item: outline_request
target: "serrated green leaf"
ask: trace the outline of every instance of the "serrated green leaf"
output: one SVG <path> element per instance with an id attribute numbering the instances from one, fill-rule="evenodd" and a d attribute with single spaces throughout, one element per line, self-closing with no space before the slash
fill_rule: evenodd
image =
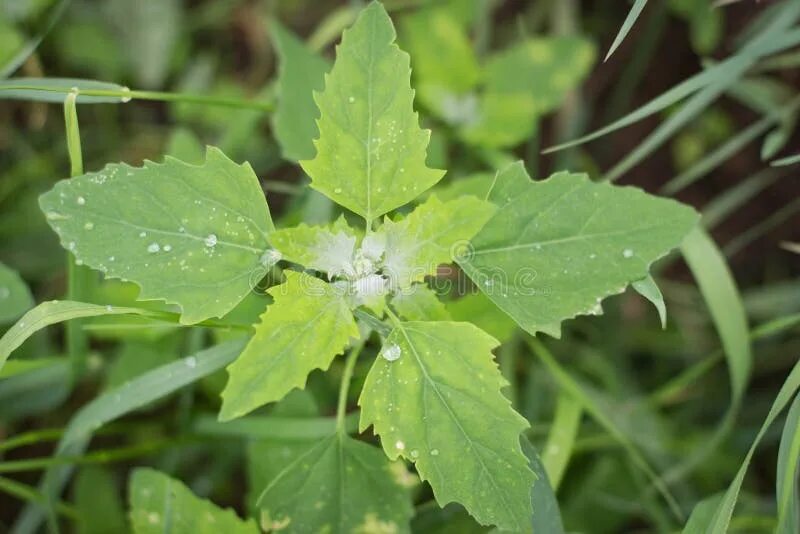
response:
<path id="1" fill-rule="evenodd" d="M 395 32 L 389 16 L 379 3 L 373 2 L 361 13 L 353 26 L 343 34 L 342 41 L 337 50 L 337 60 L 326 78 L 325 91 L 314 95 L 322 116 L 318 121 L 320 136 L 315 142 L 317 156 L 300 163 L 312 179 L 312 187 L 369 221 L 410 201 L 436 183 L 444 175 L 443 171 L 428 168 L 425 163 L 430 132 L 419 128 L 417 115 L 413 110 L 413 92 L 410 87 L 409 57 L 394 44 Z"/>
<path id="2" fill-rule="evenodd" d="M 449 321 L 451 318 L 444 304 L 438 297 L 435 291 L 434 291 L 424 284 L 415 284 L 404 290 L 397 292 L 391 299 L 390 303 L 402 318 L 414 321 Z"/>
<path id="3" fill-rule="evenodd" d="M 302 533 L 330 532 L 334 533 L 409 532 L 409 522 L 413 512 L 409 493 L 398 480 L 392 469 L 392 465 L 378 449 L 343 434 L 338 434 L 326 438 L 287 466 L 264 491 L 259 500 L 262 511 L 261 523 L 264 528 Z"/>
<path id="4" fill-rule="evenodd" d="M 523 189 L 521 178 L 526 175 L 520 162 L 498 173 L 495 186 L 503 195 L 490 191 L 490 199 L 503 206 L 472 240 L 472 252 L 457 259 L 458 263 L 485 294 L 527 331 L 533 334 L 540 331 L 559 337 L 561 321 L 583 314 L 601 314 L 600 302 L 605 297 L 622 292 L 629 283 L 647 277 L 650 264 L 678 245 L 699 219 L 695 211 L 674 201 L 651 196 L 638 189 L 591 182 L 586 175 L 558 173 L 543 181 L 528 181 Z"/>
<path id="5" fill-rule="evenodd" d="M 351 338 L 358 339 L 360 334 L 345 296 L 333 286 L 304 273 L 286 272 L 287 282 L 267 290 L 275 300 L 261 317 L 261 323 L 256 326 L 256 332 L 239 358 L 228 367 L 229 380 L 222 394 L 223 402 L 219 418 L 224 421 L 239 417 L 265 404 L 279 400 L 294 388 L 304 388 L 309 373 L 315 369 L 327 369 L 335 356 L 342 353 Z"/>
<path id="6" fill-rule="evenodd" d="M 329 62 L 308 49 L 305 44 L 278 22 L 273 20 L 270 25 L 273 41 L 278 57 L 277 93 L 278 103 L 272 118 L 276 138 L 281 147 L 284 158 L 297 161 L 314 157 L 315 151 L 313 141 L 319 134 L 316 124 L 318 110 L 314 101 L 313 92 L 322 90 L 324 86 L 324 75 L 330 68 Z"/>
<path id="7" fill-rule="evenodd" d="M 13 270 L 0 262 L 0 324 L 6 323 L 15 320 L 35 305 L 30 291 L 23 279 Z"/>
<path id="8" fill-rule="evenodd" d="M 510 402 L 499 392 L 506 384 L 490 353 L 499 343 L 470 323 L 440 322 L 397 322 L 366 379 L 359 403 L 362 409 L 360 426 L 362 430 L 371 425 L 380 436 L 383 449 L 391 459 L 401 456 L 414 462 L 420 477 L 430 483 L 438 503 L 459 502 L 482 524 L 491 524 L 517 532 L 529 530 L 531 511 L 531 486 L 536 478 L 520 448 L 520 433 L 529 425 L 511 407 Z"/>
<path id="9" fill-rule="evenodd" d="M 422 281 L 426 275 L 435 274 L 438 265 L 452 262 L 456 256 L 469 252 L 469 241 L 493 214 L 497 208 L 490 203 L 468 195 L 446 202 L 442 202 L 432 195 L 405 218 L 397 223 L 387 219 L 382 229 L 386 237 L 384 269 L 393 287 L 402 289 L 409 287 L 412 283 Z"/>
<path id="10" fill-rule="evenodd" d="M 236 165 L 217 149 L 209 147 L 204 165 L 194 166 L 168 157 L 162 165 L 147 161 L 140 169 L 121 164 L 110 164 L 101 171 L 62 181 L 39 199 L 50 226 L 60 235 L 62 245 L 86 265 L 104 272 L 107 277 L 130 280 L 141 287 L 140 300 L 162 300 L 179 305 L 182 323 L 191 324 L 226 314 L 251 291 L 254 276 L 264 272 L 263 256 L 268 247 L 267 235 L 273 228 L 271 217 L 256 176 L 248 164 Z"/>
<path id="11" fill-rule="evenodd" d="M 197 497 L 181 482 L 153 469 L 145 468 L 137 468 L 131 476 L 129 485 L 130 517 L 134 534 L 160 534 L 167 532 L 174 534 L 214 534 L 223 532 L 227 534 L 255 534 L 260 531 L 254 521 L 240 519 L 233 510 L 220 508 L 210 501 Z"/>

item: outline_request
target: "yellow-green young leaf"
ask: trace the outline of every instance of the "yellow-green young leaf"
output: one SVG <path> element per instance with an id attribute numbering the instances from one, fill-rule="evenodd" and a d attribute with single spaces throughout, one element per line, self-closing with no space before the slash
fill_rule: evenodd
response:
<path id="1" fill-rule="evenodd" d="M 287 282 L 268 290 L 274 301 L 267 309 L 256 328 L 256 332 L 239 358 L 228 367 L 229 380 L 222 394 L 223 403 L 219 419 L 229 420 L 243 415 L 265 404 L 279 400 L 295 387 L 304 388 L 308 373 L 316 369 L 327 369 L 335 356 L 342 353 L 351 338 L 359 339 L 359 332 L 345 296 L 333 286 L 304 273 L 286 272 Z"/>
<path id="2" fill-rule="evenodd" d="M 398 223 L 387 219 L 382 229 L 386 238 L 384 268 L 393 287 L 401 289 L 406 288 L 414 282 L 422 281 L 425 276 L 435 274 L 438 265 L 452 262 L 455 257 L 469 252 L 471 248 L 469 241 L 495 212 L 497 208 L 490 203 L 471 196 L 464 196 L 444 203 L 432 196 Z"/>
<path id="3" fill-rule="evenodd" d="M 196 167 L 167 156 L 163 165 L 147 161 L 143 167 L 136 168 L 123 164 L 112 164 L 99 171 L 60 182 L 39 201 L 50 225 L 59 235 L 63 246 L 72 252 L 79 261 L 103 272 L 107 277 L 133 281 L 141 287 L 140 300 L 162 300 L 180 306 L 182 323 L 191 324 L 226 314 L 249 293 L 254 279 L 264 272 L 263 262 L 269 260 L 267 235 L 274 227 L 257 178 L 248 164 L 237 165 L 217 149 L 209 147 L 203 164 Z"/>
<path id="4" fill-rule="evenodd" d="M 329 532 L 333 534 L 390 532 L 395 533 L 409 532 L 409 521 L 413 511 L 409 492 L 402 485 L 391 464 L 380 450 L 341 433 L 325 439 L 288 465 L 269 485 L 259 499 L 259 505 L 262 511 L 261 525 L 266 530 L 308 533 Z"/>
<path id="5" fill-rule="evenodd" d="M 344 32 L 335 63 L 326 80 L 324 92 L 314 95 L 321 114 L 318 124 L 320 136 L 315 142 L 317 153 L 315 159 L 301 162 L 304 169 L 312 179 L 312 186 L 343 206 L 362 216 L 369 221 L 410 201 L 442 178 L 444 171 L 427 168 L 425 161 L 430 132 L 419 128 L 418 117 L 413 110 L 413 92 L 410 87 L 409 57 L 394 44 L 395 33 L 391 20 L 381 4 L 374 2 L 362 11 L 352 28 Z"/>
<path id="6" fill-rule="evenodd" d="M 527 331 L 533 334 L 540 331 L 559 337 L 561 321 L 583 314 L 602 313 L 601 302 L 605 297 L 622 292 L 630 282 L 647 277 L 650 264 L 678 245 L 697 222 L 698 214 L 691 208 L 670 200 L 654 197 L 634 187 L 618 187 L 605 183 L 594 183 L 584 174 L 558 173 L 543 181 L 530 182 L 520 162 L 499 172 L 489 199 L 502 207 L 473 239 L 471 252 L 457 258 L 458 263 L 485 294 Z"/>
<path id="7" fill-rule="evenodd" d="M 132 474 L 129 484 L 130 518 L 134 534 L 161 534 L 167 532 L 174 534 L 256 534 L 260 531 L 254 521 L 240 519 L 233 510 L 220 508 L 210 501 L 197 497 L 183 483 L 155 470 L 147 468 L 137 468 Z"/>
<path id="8" fill-rule="evenodd" d="M 324 76 L 330 67 L 327 61 L 307 48 L 305 44 L 278 22 L 273 20 L 270 25 L 271 32 L 279 63 L 277 83 L 278 103 L 272 120 L 276 138 L 281 147 L 283 155 L 286 159 L 297 160 L 306 159 L 314 157 L 315 152 L 313 141 L 319 133 L 315 122 L 318 116 L 318 110 L 313 97 L 313 92 L 321 90 L 324 85 Z"/>
<path id="9" fill-rule="evenodd" d="M 362 408 L 360 426 L 362 430 L 372 424 L 379 435 L 386 454 L 393 459 L 401 456 L 415 463 L 419 476 L 430 483 L 438 503 L 459 502 L 480 522 L 516 532 L 528 531 L 531 514 L 531 487 L 535 478 L 520 447 L 520 433 L 528 426 L 526 421 L 512 409 L 510 402 L 499 392 L 506 384 L 493 359 L 491 351 L 499 343 L 470 323 L 443 322 L 398 322 L 386 341 L 366 379 L 359 403 Z"/>
<path id="10" fill-rule="evenodd" d="M 401 317 L 408 320 L 421 321 L 446 321 L 451 319 L 451 318 L 443 302 L 439 300 L 437 294 L 425 284 L 415 284 L 404 290 L 398 292 L 391 298 L 391 304 Z"/>
<path id="11" fill-rule="evenodd" d="M 353 263 L 358 237 L 354 230 L 347 227 L 343 220 L 334 225 L 326 226 L 309 226 L 304 224 L 294 227 L 277 230 L 270 234 L 270 242 L 281 255 L 285 259 L 311 269 L 326 272 L 331 278 L 340 275 L 355 276 Z"/>
<path id="12" fill-rule="evenodd" d="M 33 298 L 27 286 L 20 276 L 13 270 L 1 263 L 0 264 L 0 324 L 9 322 L 16 319 L 32 307 L 34 304 Z"/>

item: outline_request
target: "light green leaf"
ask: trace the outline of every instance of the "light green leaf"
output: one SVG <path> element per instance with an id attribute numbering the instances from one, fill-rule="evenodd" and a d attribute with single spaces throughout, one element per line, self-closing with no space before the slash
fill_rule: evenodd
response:
<path id="1" fill-rule="evenodd" d="M 368 375 L 359 401 L 362 411 L 360 426 L 362 430 L 371 425 L 380 436 L 384 450 L 391 459 L 401 456 L 415 463 L 419 476 L 430 483 L 437 501 L 442 506 L 453 501 L 460 502 L 481 524 L 491 524 L 517 532 L 528 530 L 531 514 L 531 486 L 536 478 L 520 448 L 520 433 L 529 425 L 511 407 L 510 403 L 499 391 L 507 384 L 498 369 L 490 352 L 499 342 L 469 323 L 441 322 L 397 322 Z"/>
<path id="2" fill-rule="evenodd" d="M 309 226 L 304 224 L 291 228 L 287 228 L 274 231 L 269 237 L 271 243 L 281 255 L 285 259 L 311 269 L 326 272 L 330 278 L 342 275 L 355 276 L 354 258 L 358 237 L 352 229 L 346 227 L 346 223 L 340 223 L 335 226 Z"/>
<path id="3" fill-rule="evenodd" d="M 351 338 L 358 339 L 360 334 L 345 296 L 333 286 L 304 273 L 286 272 L 287 282 L 267 291 L 275 300 L 261 317 L 261 323 L 256 326 L 256 332 L 239 358 L 228 368 L 229 380 L 222 394 L 223 403 L 219 418 L 224 421 L 239 417 L 265 404 L 279 400 L 294 388 L 304 388 L 309 373 L 315 369 L 327 369 L 335 356 L 342 353 Z"/>
<path id="4" fill-rule="evenodd" d="M 436 195 L 440 200 L 445 201 L 452 200 L 461 196 L 471 195 L 482 199 L 486 198 L 488 192 L 495 178 L 495 173 L 482 172 L 452 179 L 451 177 L 447 183 L 441 183 L 431 190 L 431 193 Z"/>
<path id="5" fill-rule="evenodd" d="M 398 223 L 387 219 L 383 227 L 386 237 L 384 269 L 393 287 L 402 289 L 408 287 L 414 282 L 420 282 L 428 275 L 435 274 L 438 265 L 452 262 L 457 255 L 469 254 L 470 248 L 469 241 L 495 212 L 496 208 L 492 204 L 471 196 L 464 196 L 444 203 L 432 196 Z"/>
<path id="6" fill-rule="evenodd" d="M 695 211 L 674 201 L 651 196 L 638 189 L 591 182 L 586 175 L 558 173 L 543 181 L 529 181 L 523 186 L 526 175 L 521 163 L 517 163 L 499 173 L 489 199 L 502 207 L 473 239 L 471 253 L 457 258 L 459 264 L 484 293 L 528 332 L 534 334 L 540 331 L 559 337 L 561 321 L 583 314 L 602 314 L 601 301 L 605 297 L 622 292 L 629 283 L 647 276 L 650 265 L 680 243 L 699 218 Z"/>
<path id="7" fill-rule="evenodd" d="M 121 315 L 128 314 L 149 315 L 153 313 L 146 310 L 133 308 L 105 306 L 69 301 L 50 301 L 38 305 L 27 313 L 10 329 L 0 339 L 0 370 L 11 353 L 36 332 L 50 325 L 74 319 L 106 315 Z"/>
<path id="8" fill-rule="evenodd" d="M 286 466 L 265 490 L 258 501 L 262 511 L 262 528 L 302 533 L 315 533 L 319 532 L 346 533 L 409 532 L 409 522 L 413 512 L 409 493 L 401 484 L 390 463 L 380 450 L 341 433 L 323 440 Z M 400 463 L 396 466 L 405 469 Z"/>
<path id="9" fill-rule="evenodd" d="M 507 96 L 527 93 L 533 97 L 536 112 L 541 115 L 558 107 L 570 91 L 587 75 L 595 57 L 595 51 L 590 41 L 576 36 L 561 36 L 557 37 L 528 39 L 496 54 L 490 58 L 486 66 L 486 93 Z"/>
<path id="10" fill-rule="evenodd" d="M 278 104 L 272 118 L 276 138 L 286 159 L 297 160 L 313 158 L 315 154 L 313 141 L 319 134 L 316 124 L 318 110 L 314 101 L 313 92 L 322 90 L 324 86 L 324 76 L 331 66 L 327 61 L 307 48 L 306 45 L 274 19 L 270 24 L 271 34 L 278 57 L 278 66 L 277 88 Z"/>
<path id="11" fill-rule="evenodd" d="M 62 244 L 86 265 L 104 272 L 107 277 L 133 281 L 141 287 L 140 300 L 162 300 L 179 305 L 182 314 L 181 323 L 190 324 L 226 314 L 251 291 L 253 279 L 264 273 L 263 262 L 267 260 L 267 234 L 274 228 L 256 176 L 248 164 L 236 165 L 217 149 L 208 148 L 204 165 L 193 166 L 167 156 L 163 165 L 147 161 L 143 167 L 136 168 L 123 164 L 112 164 L 97 172 L 62 181 L 40 198 L 40 205 L 53 229 L 59 234 Z"/>
<path id="12" fill-rule="evenodd" d="M 466 121 L 463 135 L 469 142 L 494 147 L 507 147 L 516 145 L 532 134 L 536 127 L 538 117 L 556 109 L 587 74 L 594 60 L 595 52 L 590 42 L 574 35 L 539 39 L 528 39 L 497 53 L 489 59 L 485 69 L 486 87 L 472 121 Z M 447 109 L 447 101 L 443 100 L 439 109 Z"/>
<path id="13" fill-rule="evenodd" d="M 325 91 L 314 96 L 321 113 L 318 123 L 320 137 L 315 142 L 317 153 L 315 159 L 300 162 L 313 181 L 311 186 L 369 221 L 408 202 L 432 186 L 443 176 L 444 172 L 428 168 L 425 163 L 430 132 L 419 128 L 417 115 L 413 110 L 413 92 L 410 87 L 409 57 L 394 44 L 395 32 L 391 21 L 380 3 L 374 2 L 362 11 L 352 28 L 344 32 L 333 69 L 326 77 Z"/>
<path id="14" fill-rule="evenodd" d="M 661 322 L 662 328 L 666 328 L 667 320 L 667 315 L 666 306 L 661 292 L 653 277 L 649 275 L 643 279 L 632 282 L 632 287 L 642 296 L 652 303 L 655 307 L 658 313 Z"/>
<path id="15" fill-rule="evenodd" d="M 21 277 L 13 270 L 0 262 L 0 324 L 6 323 L 15 320 L 28 310 L 34 306 L 34 301 L 30 291 Z"/>
<path id="16" fill-rule="evenodd" d="M 392 297 L 390 303 L 402 318 L 414 321 L 447 321 L 451 319 L 450 315 L 445 307 L 444 303 L 439 299 L 437 293 L 424 284 L 415 284 L 406 289 L 398 292 Z"/>
<path id="17" fill-rule="evenodd" d="M 233 510 L 220 508 L 210 501 L 197 497 L 181 482 L 155 470 L 147 468 L 137 468 L 131 476 L 129 485 L 130 517 L 134 534 L 162 534 L 166 532 L 174 534 L 237 534 L 242 533 L 255 534 L 260 531 L 254 521 L 240 519 Z"/>
<path id="18" fill-rule="evenodd" d="M 459 23 L 447 9 L 432 8 L 420 10 L 401 19 L 400 26 L 401 43 L 410 54 L 416 83 L 420 90 L 420 95 L 424 94 L 424 88 L 432 86 L 456 93 L 461 93 L 469 90 L 477 84 L 481 74 L 476 55 L 463 25 Z"/>

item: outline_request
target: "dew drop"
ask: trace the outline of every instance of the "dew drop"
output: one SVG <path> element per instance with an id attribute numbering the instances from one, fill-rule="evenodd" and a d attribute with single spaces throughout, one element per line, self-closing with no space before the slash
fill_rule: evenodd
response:
<path id="1" fill-rule="evenodd" d="M 622 254 L 624 255 L 622 256 L 626 258 L 630 258 L 634 255 L 633 250 L 629 249 L 625 249 Z"/>
<path id="2" fill-rule="evenodd" d="M 113 311 L 113 306 L 111 305 L 107 305 L 106 307 L 106 311 L 111 312 Z"/>
<path id="3" fill-rule="evenodd" d="M 439 454 L 439 450 L 437 449 L 432 449 L 430 452 L 431 455 L 434 456 L 438 456 Z"/>
<path id="4" fill-rule="evenodd" d="M 80 196 L 78 197 L 77 198 L 77 204 L 83 206 L 81 205 L 85 205 L 86 201 L 84 197 Z"/>
<path id="5" fill-rule="evenodd" d="M 147 236 L 147 233 L 143 231 L 139 233 L 139 237 L 143 237 L 142 238 Z"/>
<path id="6" fill-rule="evenodd" d="M 342 188 L 338 187 L 334 189 L 334 193 L 338 193 L 337 194 L 342 192 Z"/>
<path id="7" fill-rule="evenodd" d="M 192 356 L 191 356 L 186 359 L 186 363 L 187 367 L 191 368 L 195 368 L 197 366 L 197 362 L 196 357 Z"/>
<path id="8" fill-rule="evenodd" d="M 398 450 L 403 450 L 405 449 L 405 445 L 403 441 L 399 440 L 395 443 L 395 448 Z"/>
<path id="9" fill-rule="evenodd" d="M 384 348 L 381 353 L 381 356 L 385 359 L 390 362 L 395 361 L 401 357 L 401 350 L 399 346 L 395 344 L 393 344 Z"/>
<path id="10" fill-rule="evenodd" d="M 351 103 L 351 104 L 355 102 L 355 98 L 354 96 L 350 96 L 348 99 L 349 103 Z"/>
<path id="11" fill-rule="evenodd" d="M 166 252 L 170 252 L 172 249 L 171 245 L 168 245 L 168 244 L 164 246 L 163 249 Z"/>
<path id="12" fill-rule="evenodd" d="M 94 223 L 90 222 L 86 222 L 84 225 L 84 229 L 87 230 L 93 230 L 94 226 Z"/>
<path id="13" fill-rule="evenodd" d="M 410 455 L 412 458 L 416 458 L 420 455 L 419 454 L 418 450 L 415 449 L 410 451 Z"/>
<path id="14" fill-rule="evenodd" d="M 152 254 L 156 253 L 160 251 L 160 246 L 156 243 L 151 243 L 147 248 L 147 252 Z"/>
<path id="15" fill-rule="evenodd" d="M 207 247 L 215 247 L 218 241 L 217 236 L 214 234 L 210 234 L 205 238 L 204 242 Z"/>

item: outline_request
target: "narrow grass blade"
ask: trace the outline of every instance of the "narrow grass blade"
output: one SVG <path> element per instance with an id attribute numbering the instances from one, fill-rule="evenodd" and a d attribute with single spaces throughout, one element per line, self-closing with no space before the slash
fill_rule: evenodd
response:
<path id="1" fill-rule="evenodd" d="M 743 303 L 733 277 L 723 255 L 711 238 L 704 230 L 698 227 L 687 236 L 681 248 L 684 257 L 696 280 L 710 313 L 721 340 L 729 368 L 733 400 L 735 405 L 741 401 L 748 381 L 752 364 L 751 346 L 748 337 L 748 325 Z"/>
<path id="2" fill-rule="evenodd" d="M 687 527 L 691 524 L 691 528 L 685 528 L 682 534 L 723 534 L 727 532 L 745 475 L 755 450 L 766 432 L 777 417 L 790 402 L 800 386 L 800 360 L 795 365 L 779 392 L 765 420 L 732 483 L 723 496 L 710 520 L 702 521 L 690 519 Z M 692 515 L 699 513 L 696 511 Z M 709 514 L 704 514 L 706 518 Z"/>
<path id="3" fill-rule="evenodd" d="M 775 169 L 767 168 L 739 182 L 729 189 L 718 195 L 703 208 L 701 221 L 706 229 L 712 229 L 719 223 L 783 176 L 781 172 Z"/>
<path id="4" fill-rule="evenodd" d="M 559 364 L 555 358 L 539 340 L 533 337 L 528 338 L 530 348 L 548 370 L 561 390 L 570 396 L 582 405 L 583 409 L 623 447 L 632 461 L 650 480 L 669 506 L 675 517 L 682 519 L 682 513 L 677 502 L 664 482 L 653 469 L 630 438 L 619 428 L 610 415 L 603 410 L 603 402 L 598 402 L 597 395 L 589 385 L 582 383 L 576 379 Z"/>
<path id="5" fill-rule="evenodd" d="M 747 61 L 735 57 L 731 62 L 726 64 L 731 66 L 723 72 L 714 70 L 716 74 L 714 81 L 693 95 L 678 111 L 671 115 L 654 131 L 621 161 L 605 174 L 605 180 L 614 181 L 643 160 L 664 143 L 676 132 L 698 116 L 704 110 L 721 96 L 732 83 L 742 75 L 751 64 Z"/>
<path id="6" fill-rule="evenodd" d="M 797 479 L 798 475 L 798 464 L 800 460 L 800 395 L 798 395 L 790 408 L 784 428 L 779 448 L 777 472 L 777 487 L 778 523 L 777 534 L 793 534 L 800 531 L 800 509 Z"/>
<path id="7" fill-rule="evenodd" d="M 234 340 L 205 350 L 193 355 L 157 368 L 97 397 L 77 412 L 68 425 L 55 450 L 54 457 L 79 456 L 88 446 L 92 433 L 102 426 L 145 405 L 168 395 L 187 385 L 203 378 L 221 369 L 236 358 L 244 346 L 244 341 Z M 71 466 L 54 466 L 46 471 L 39 489 L 49 500 L 55 499 L 68 482 L 72 470 Z M 12 531 L 17 534 L 31 534 L 37 531 L 44 517 L 45 510 L 40 506 L 28 506 L 20 516 Z"/>
<path id="8" fill-rule="evenodd" d="M 558 394 L 555 414 L 542 456 L 542 462 L 554 491 L 558 488 L 568 465 L 579 429 L 583 411 L 582 404 L 567 393 L 563 391 Z"/>
<path id="9" fill-rule="evenodd" d="M 11 353 L 27 339 L 36 332 L 50 325 L 74 319 L 98 316 L 130 314 L 143 315 L 153 315 L 153 313 L 146 310 L 134 308 L 105 306 L 71 301 L 50 301 L 38 305 L 27 313 L 7 332 L 0 339 L 0 370 Z"/>
<path id="10" fill-rule="evenodd" d="M 796 154 L 791 156 L 775 160 L 770 164 L 774 167 L 794 165 L 795 164 L 800 163 L 800 154 Z"/>
<path id="11" fill-rule="evenodd" d="M 738 235 L 727 244 L 723 250 L 727 257 L 732 257 L 745 248 L 751 243 L 772 229 L 778 226 L 798 212 L 800 212 L 800 196 L 773 213 L 767 218 Z"/>
<path id="12" fill-rule="evenodd" d="M 53 103 L 60 103 L 64 102 L 65 95 L 77 88 L 79 93 L 75 103 L 82 104 L 117 103 L 127 102 L 130 98 L 123 96 L 89 96 L 81 93 L 85 91 L 111 91 L 122 95 L 130 92 L 128 88 L 117 84 L 92 80 L 68 78 L 13 78 L 0 81 L 0 100 L 4 99 Z"/>
<path id="13" fill-rule="evenodd" d="M 627 16 L 606 55 L 603 61 L 607 61 L 612 54 L 619 46 L 630 31 L 647 3 L 647 0 L 636 0 L 634 4 L 631 8 Z"/>
<path id="14" fill-rule="evenodd" d="M 730 138 L 721 145 L 680 174 L 669 181 L 661 188 L 661 193 L 672 196 L 710 173 L 757 138 L 765 133 L 777 121 L 777 117 L 764 117 Z"/>
<path id="15" fill-rule="evenodd" d="M 6 78 L 19 68 L 38 47 L 43 40 L 58 21 L 71 1 L 69 0 L 60 0 L 51 10 L 43 27 L 37 35 L 27 41 L 19 51 L 4 65 L 0 69 L 0 80 Z"/>

